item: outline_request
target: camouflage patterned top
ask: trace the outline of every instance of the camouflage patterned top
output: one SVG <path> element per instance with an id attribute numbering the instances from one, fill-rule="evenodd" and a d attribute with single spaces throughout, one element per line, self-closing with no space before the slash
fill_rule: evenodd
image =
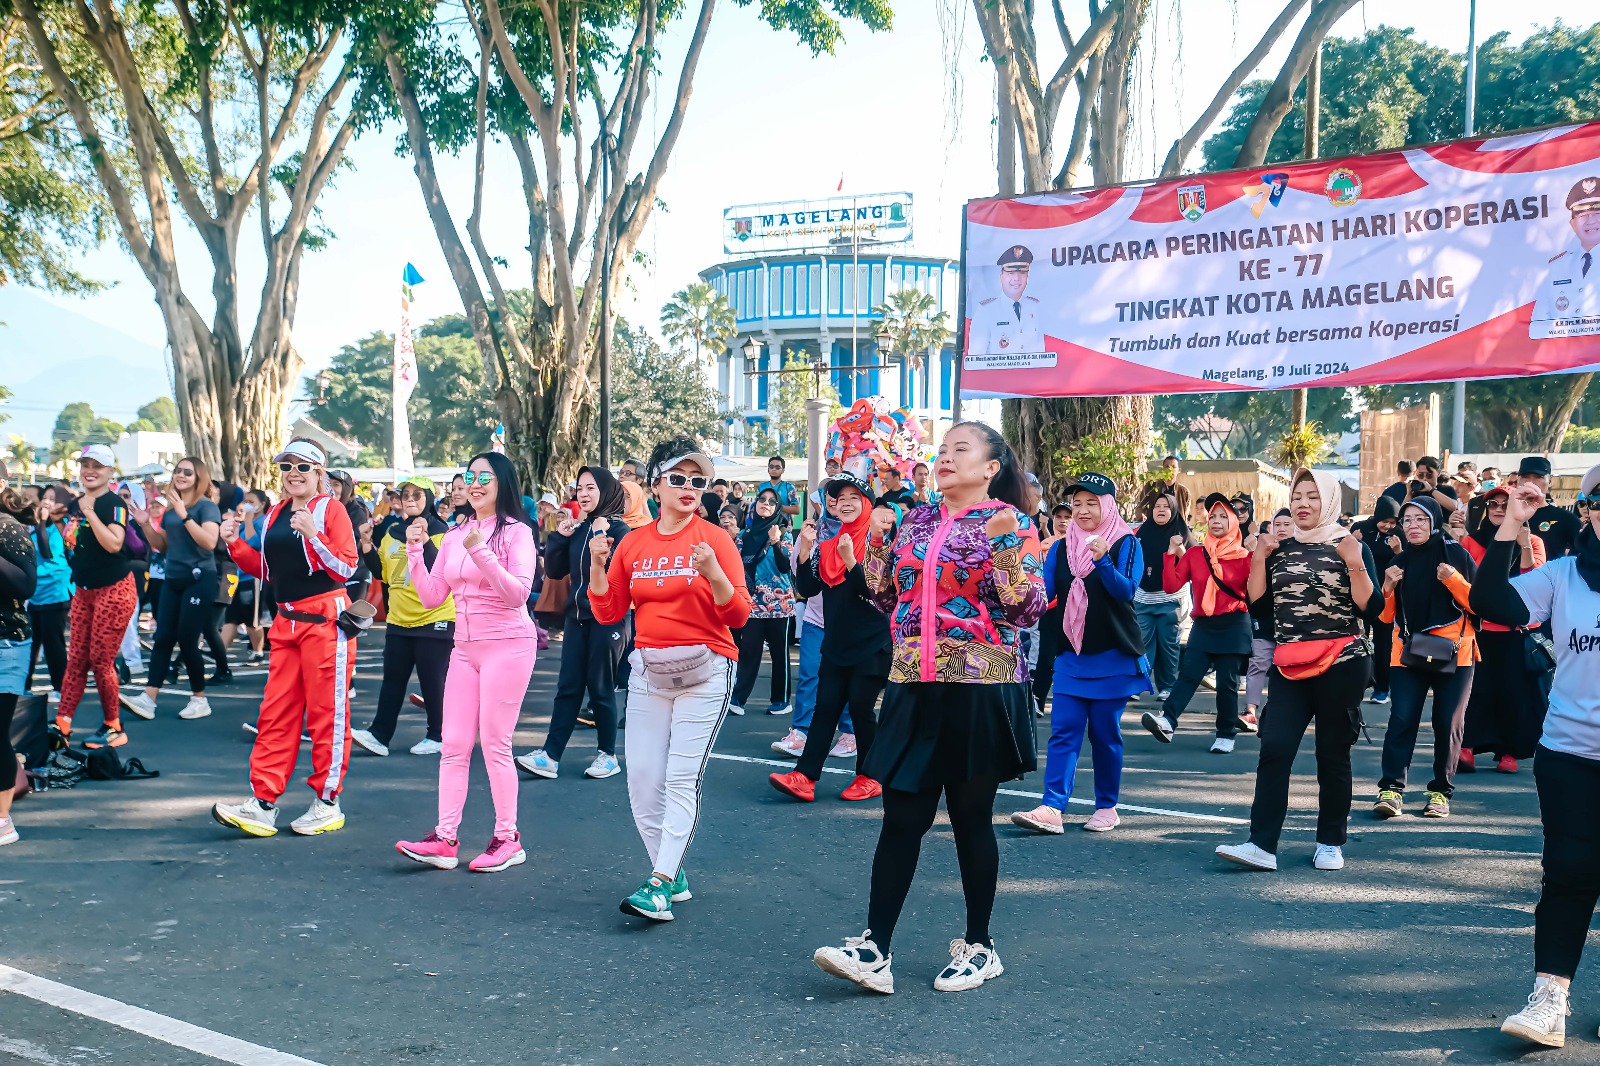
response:
<path id="1" fill-rule="evenodd" d="M 1358 608 L 1353 598 L 1349 571 L 1333 544 L 1306 544 L 1290 539 L 1282 541 L 1266 562 L 1275 640 L 1280 644 L 1361 636 L 1363 617 L 1371 611 L 1372 603 Z M 1374 587 L 1373 599 L 1381 610 L 1382 599 L 1375 562 L 1368 546 L 1362 545 L 1363 559 Z M 1353 640 L 1334 662 L 1348 661 L 1371 653 L 1366 640 Z"/>

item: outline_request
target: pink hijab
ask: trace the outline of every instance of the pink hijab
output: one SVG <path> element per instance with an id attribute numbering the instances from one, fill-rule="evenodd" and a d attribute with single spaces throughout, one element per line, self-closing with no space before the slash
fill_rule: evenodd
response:
<path id="1" fill-rule="evenodd" d="M 1102 520 L 1098 528 L 1091 531 L 1083 528 L 1075 519 L 1070 522 L 1062 540 L 1070 571 L 1077 580 L 1072 583 L 1063 608 L 1063 629 L 1075 652 L 1081 652 L 1087 614 L 1087 592 L 1083 581 L 1093 570 L 1095 558 L 1088 546 L 1089 538 L 1097 536 L 1103 539 L 1109 548 L 1132 531 L 1117 509 L 1115 497 L 1101 496 Z"/>

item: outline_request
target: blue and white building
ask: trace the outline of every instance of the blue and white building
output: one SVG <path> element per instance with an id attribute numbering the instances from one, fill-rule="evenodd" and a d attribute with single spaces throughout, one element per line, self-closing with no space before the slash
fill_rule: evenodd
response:
<path id="1" fill-rule="evenodd" d="M 930 294 L 952 330 L 956 329 L 960 263 L 954 258 L 921 254 L 895 243 L 910 238 L 910 198 L 907 193 L 728 209 L 723 243 L 731 258 L 700 272 L 700 277 L 727 298 L 734 311 L 737 331 L 716 358 L 716 382 L 729 428 L 729 452 L 740 453 L 751 429 L 765 429 L 777 381 L 772 376 L 747 373 L 781 369 L 793 353 L 812 363 L 820 353 L 842 402 L 848 408 L 858 397 L 879 395 L 935 423 L 949 419 L 955 390 L 954 339 L 940 349 L 881 357 L 875 337 L 882 320 L 871 313 L 893 292 L 911 287 Z M 786 244 L 818 245 L 805 248 L 784 248 Z M 857 219 L 853 234 L 848 219 Z"/>

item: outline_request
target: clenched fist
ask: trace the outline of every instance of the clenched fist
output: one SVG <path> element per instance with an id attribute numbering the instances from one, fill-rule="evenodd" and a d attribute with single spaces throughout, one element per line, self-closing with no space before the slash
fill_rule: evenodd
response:
<path id="1" fill-rule="evenodd" d="M 425 519 L 418 517 L 407 526 L 406 539 L 408 546 L 421 547 L 428 538 L 428 529 Z"/>
<path id="2" fill-rule="evenodd" d="M 470 550 L 483 543 L 484 539 L 481 529 L 481 527 L 474 525 L 465 536 L 462 543 L 464 548 Z"/>
<path id="3" fill-rule="evenodd" d="M 987 521 L 985 528 L 986 534 L 989 538 L 993 539 L 1017 533 L 1020 528 L 1016 511 L 1009 506 L 998 512 Z"/>
<path id="4" fill-rule="evenodd" d="M 293 512 L 290 523 L 293 530 L 305 538 L 315 537 L 318 532 L 314 521 L 308 509 L 302 508 Z"/>
<path id="5" fill-rule="evenodd" d="M 1347 536 L 1340 539 L 1336 545 L 1336 552 L 1347 567 L 1352 569 L 1363 566 L 1362 543 Z"/>
<path id="6" fill-rule="evenodd" d="M 709 578 L 721 574 L 721 567 L 715 552 L 709 544 L 702 542 L 693 545 L 691 553 L 691 565 L 701 575 Z"/>

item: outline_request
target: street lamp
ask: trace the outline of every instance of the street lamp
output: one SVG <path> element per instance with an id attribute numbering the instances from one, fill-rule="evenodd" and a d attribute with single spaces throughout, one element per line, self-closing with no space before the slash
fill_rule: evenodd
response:
<path id="1" fill-rule="evenodd" d="M 885 326 L 875 335 L 875 339 L 880 355 L 891 353 L 894 340 L 894 337 Z"/>
<path id="2" fill-rule="evenodd" d="M 318 401 L 319 405 L 325 404 L 327 399 L 327 393 L 332 383 L 332 373 L 325 367 L 316 374 L 314 381 L 319 392 Z"/>

